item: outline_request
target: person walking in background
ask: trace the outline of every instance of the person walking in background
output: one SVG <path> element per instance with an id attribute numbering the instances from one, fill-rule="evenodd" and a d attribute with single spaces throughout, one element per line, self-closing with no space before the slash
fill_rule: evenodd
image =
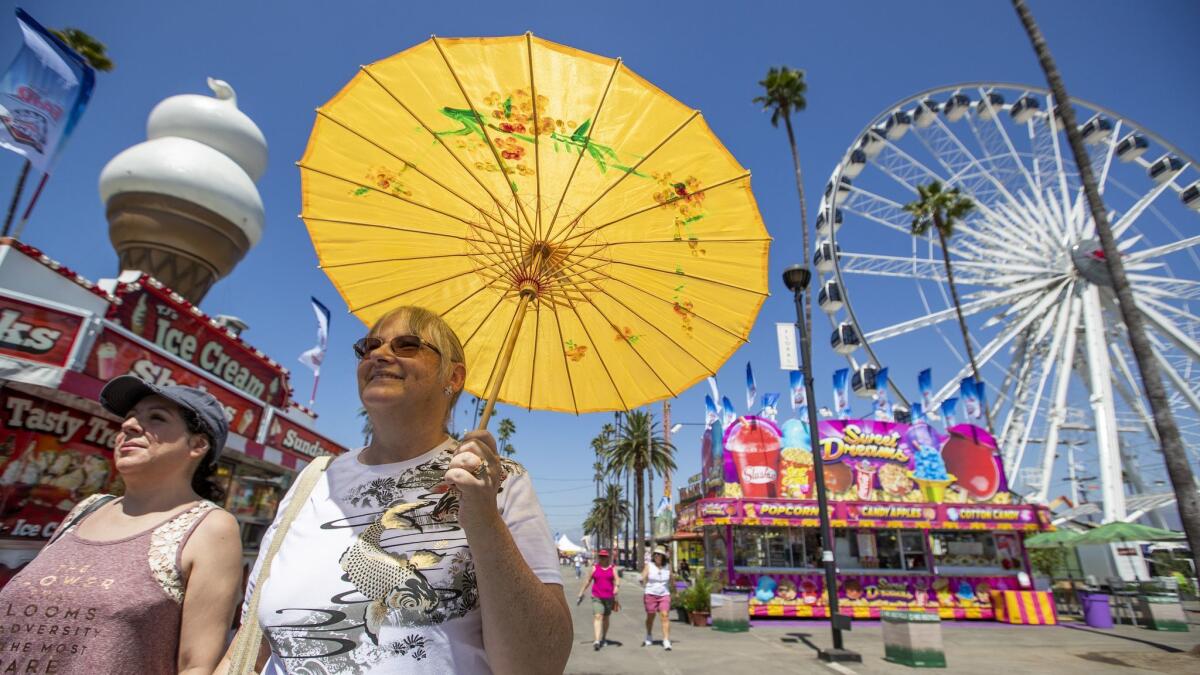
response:
<path id="1" fill-rule="evenodd" d="M 100 393 L 100 405 L 123 420 L 114 441 L 114 464 L 125 485 L 124 496 L 94 495 L 77 504 L 39 555 L 2 589 L 0 605 L 22 615 L 21 622 L 5 623 L 0 667 L 9 672 L 104 673 L 211 673 L 221 657 L 241 587 L 241 542 L 236 518 L 209 500 L 221 501 L 221 490 L 210 481 L 228 433 L 224 408 L 210 394 L 187 386 L 154 386 L 127 374 L 111 380 Z"/>
<path id="2" fill-rule="evenodd" d="M 582 566 L 583 560 L 581 555 L 577 553 L 573 559 L 574 567 L 577 579 L 582 578 Z"/>
<path id="3" fill-rule="evenodd" d="M 679 562 L 679 573 L 682 580 L 687 582 L 691 582 L 691 569 L 689 564 L 685 558 Z"/>
<path id="4" fill-rule="evenodd" d="M 640 581 L 644 588 L 644 605 L 646 612 L 646 634 L 642 646 L 653 646 L 652 634 L 655 615 L 660 616 L 664 638 L 662 643 L 665 650 L 669 651 L 673 648 L 670 639 L 670 588 L 672 577 L 667 549 L 661 545 L 654 548 L 651 560 L 647 562 L 641 573 Z"/>
<path id="5" fill-rule="evenodd" d="M 619 577 L 615 572 L 615 567 L 611 564 L 608 550 L 602 548 L 597 555 L 597 561 L 589 573 L 579 592 L 579 600 L 582 601 L 583 596 L 589 585 L 592 585 L 592 602 L 594 614 L 594 650 L 598 650 L 606 643 L 611 613 L 619 610 L 618 596 L 620 583 Z"/>

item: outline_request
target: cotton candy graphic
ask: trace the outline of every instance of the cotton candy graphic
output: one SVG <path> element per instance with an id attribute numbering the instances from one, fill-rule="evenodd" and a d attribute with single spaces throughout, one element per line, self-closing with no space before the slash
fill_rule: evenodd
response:
<path id="1" fill-rule="evenodd" d="M 806 392 L 803 380 L 803 372 L 798 370 L 789 371 L 789 385 L 791 397 L 792 411 L 804 409 L 807 403 L 806 398 Z"/>
<path id="2" fill-rule="evenodd" d="M 958 410 L 958 404 L 959 400 L 956 396 L 943 401 L 941 405 L 941 414 L 945 428 L 948 429 L 957 424 Z"/>
<path id="3" fill-rule="evenodd" d="M 960 379 L 960 398 L 963 402 L 965 418 L 970 421 L 976 421 L 980 419 L 982 412 L 975 380 L 971 377 Z"/>
<path id="4" fill-rule="evenodd" d="M 801 419 L 792 418 L 784 422 L 782 426 L 782 444 L 784 448 L 793 448 L 807 451 L 811 451 L 811 439 L 807 424 Z"/>
<path id="5" fill-rule="evenodd" d="M 757 391 L 751 363 L 747 361 L 746 368 L 746 399 L 747 401 L 746 410 L 753 410 L 757 396 Z"/>
<path id="6" fill-rule="evenodd" d="M 780 393 L 764 393 L 762 397 L 762 407 L 760 411 L 759 416 L 772 421 L 775 421 L 778 415 L 777 403 L 780 397 Z"/>
<path id="7" fill-rule="evenodd" d="M 833 372 L 834 413 L 836 417 L 844 419 L 849 417 L 851 413 L 849 403 L 849 397 L 847 389 L 849 374 L 849 369 L 845 368 Z"/>
<path id="8" fill-rule="evenodd" d="M 720 418 L 719 417 L 715 402 L 711 395 L 705 395 L 705 426 L 708 427 Z"/>

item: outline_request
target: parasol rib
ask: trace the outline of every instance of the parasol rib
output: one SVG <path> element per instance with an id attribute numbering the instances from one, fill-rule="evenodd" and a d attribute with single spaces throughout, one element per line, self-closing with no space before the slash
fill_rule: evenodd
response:
<path id="1" fill-rule="evenodd" d="M 315 217 L 302 215 L 301 217 L 307 220 L 341 224 L 359 227 L 373 228 L 446 238 L 463 241 L 469 244 L 496 244 L 497 242 L 485 239 L 479 239 L 446 233 L 441 233 L 369 222 Z M 504 251 L 497 251 L 493 246 L 489 246 L 490 251 L 486 252 L 477 250 L 475 254 L 485 258 L 495 265 L 503 267 L 509 259 L 504 256 Z M 515 270 L 509 266 L 508 271 L 515 274 Z M 325 265 L 318 266 L 326 269 Z"/>
<path id="2" fill-rule="evenodd" d="M 401 201 L 463 223 L 472 228 L 480 227 L 478 223 L 466 220 L 460 217 L 425 204 L 404 198 L 399 195 L 381 190 L 379 188 L 327 172 L 307 165 L 301 162 L 297 162 L 297 166 L 304 170 L 310 171 L 333 179 L 342 181 Z M 466 240 L 465 236 L 459 238 Z"/>
<path id="3" fill-rule="evenodd" d="M 426 290 L 431 287 L 450 281 L 458 279 L 463 276 L 463 272 L 458 272 L 450 276 L 431 282 L 425 284 L 419 288 L 410 288 L 372 302 L 349 308 L 349 312 L 357 312 L 404 296 L 416 291 Z"/>
<path id="4" fill-rule="evenodd" d="M 499 306 L 508 298 L 507 294 L 500 294 L 492 308 L 480 321 L 476 327 L 462 343 L 465 349 L 486 323 Z M 486 391 L 486 386 L 485 389 L 480 392 Z"/>
<path id="5" fill-rule="evenodd" d="M 399 257 L 367 260 L 328 264 L 322 264 L 318 266 L 321 269 L 335 269 L 391 262 L 404 262 L 416 260 L 429 260 L 445 258 L 452 258 L 469 257 L 476 254 L 468 253 L 451 253 L 449 254 L 423 255 L 419 256 Z"/>
<path id="6" fill-rule="evenodd" d="M 625 339 L 620 329 L 614 321 L 593 301 L 590 305 L 613 329 L 621 337 L 621 341 L 628 347 L 655 377 L 663 387 L 672 397 L 676 397 L 677 393 L 659 376 L 657 371 L 633 345 L 628 339 Z M 608 296 L 613 297 L 606 293 L 601 289 L 596 289 Z M 598 348 L 596 353 L 599 354 Z"/>
<path id="7" fill-rule="evenodd" d="M 567 376 L 568 386 L 572 400 L 572 406 L 576 415 L 579 415 L 579 408 L 569 364 L 565 350 L 559 350 L 562 355 L 564 370 Z M 565 344 L 565 337 L 562 332 L 560 319 L 557 312 L 550 312 L 554 318 L 559 338 L 559 344 Z"/>
<path id="8" fill-rule="evenodd" d="M 497 356 L 483 390 L 489 392 L 477 429 L 486 429 L 495 405 L 498 399 L 499 390 L 502 385 L 504 376 L 515 348 L 524 317 L 527 312 L 529 300 L 522 294 L 518 299 L 516 309 L 507 329 L 505 343 Z"/>
<path id="9" fill-rule="evenodd" d="M 677 201 L 684 199 L 686 197 L 677 195 L 661 203 L 656 203 L 615 219 L 593 227 L 588 230 L 576 233 L 562 239 L 560 243 L 564 243 L 580 237 L 586 237 L 600 230 L 645 213 L 668 206 Z M 729 185 L 750 177 L 751 173 L 747 171 L 739 175 L 704 187 L 691 194 L 694 195 L 703 194 L 724 186 Z"/>
<path id="10" fill-rule="evenodd" d="M 617 58 L 596 109 L 584 139 L 584 145 L 579 151 L 574 164 L 560 195 L 545 238 L 549 240 L 557 221 L 562 206 L 583 156 L 589 146 L 592 134 L 596 127 L 599 116 L 616 75 L 622 64 L 622 58 Z"/>
<path id="11" fill-rule="evenodd" d="M 567 297 L 567 303 L 579 322 L 581 328 L 587 336 L 589 341 L 596 349 L 596 356 L 600 363 L 617 397 L 621 404 L 622 409 L 628 412 L 630 408 L 623 397 L 607 364 L 600 352 L 598 346 L 581 315 L 575 305 L 574 301 Z"/>
<path id="12" fill-rule="evenodd" d="M 532 412 L 532 407 L 534 384 L 536 381 L 536 370 L 538 361 L 537 356 L 539 343 L 541 309 L 541 303 L 539 301 L 535 310 L 535 326 L 533 336 L 533 350 L 530 369 L 530 381 L 527 402 L 527 410 Z"/>
<path id="13" fill-rule="evenodd" d="M 498 209 L 519 226 L 519 220 L 515 214 L 509 212 L 501 201 L 463 161 L 445 142 L 443 138 L 439 135 L 420 118 L 397 96 L 373 74 L 366 65 L 360 68 L 365 73 L 414 119 L 418 122 L 463 169 L 492 199 Z"/>
<path id="14" fill-rule="evenodd" d="M 535 181 L 535 197 L 536 201 L 535 212 L 536 221 L 535 226 L 535 240 L 540 238 L 541 226 L 541 192 L 540 145 L 539 108 L 538 104 L 533 65 L 532 36 L 528 30 L 525 34 L 527 51 L 527 57 L 529 69 L 529 78 L 531 94 L 534 135 Z"/>
<path id="15" fill-rule="evenodd" d="M 570 234 L 588 211 L 598 203 L 630 175 L 636 172 L 638 168 L 695 119 L 700 115 L 699 110 L 693 110 L 691 115 L 655 146 L 628 171 L 623 173 L 614 181 L 594 200 L 574 217 L 564 237 L 564 241 L 569 239 Z"/>
<path id="16" fill-rule="evenodd" d="M 706 365 L 702 360 L 681 344 L 671 337 L 654 322 L 650 321 L 610 292 L 597 285 L 593 282 L 587 282 L 590 286 L 611 299 L 645 324 L 650 326 L 677 349 L 685 354 L 697 364 L 706 374 L 711 376 L 716 374 L 713 370 Z M 664 383 L 664 387 L 669 391 L 672 389 Z"/>
<path id="17" fill-rule="evenodd" d="M 531 225 L 531 221 L 522 203 L 518 198 L 516 188 L 505 170 L 505 165 L 498 152 L 488 132 L 488 125 L 481 124 L 480 129 L 488 146 L 491 151 L 500 171 L 501 177 L 507 185 L 511 193 L 518 212 L 523 215 L 526 223 Z M 432 36 L 431 39 L 437 49 L 460 91 L 468 107 L 474 114 L 478 115 L 476 106 L 467 93 L 456 71 L 455 71 L 436 36 Z M 517 227 L 522 230 L 520 219 L 516 219 Z"/>
<path id="18" fill-rule="evenodd" d="M 480 285 L 477 289 L 454 303 L 449 307 L 444 310 L 439 312 L 439 316 L 444 317 L 463 305 L 477 295 L 490 287 L 486 285 Z M 503 301 L 503 294 L 499 300 Z M 463 343 L 464 347 L 465 349 L 465 343 Z"/>
<path id="19" fill-rule="evenodd" d="M 447 192 L 486 217 L 494 221 L 498 224 L 507 227 L 503 220 L 489 213 L 481 207 L 424 171 L 415 163 L 399 155 L 366 136 L 354 128 L 331 115 L 319 107 L 316 111 L 318 115 L 337 125 L 358 138 L 392 157 Z"/>

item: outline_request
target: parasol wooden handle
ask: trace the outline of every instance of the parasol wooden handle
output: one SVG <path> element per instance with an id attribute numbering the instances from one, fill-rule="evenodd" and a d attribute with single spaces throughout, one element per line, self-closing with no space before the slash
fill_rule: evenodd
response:
<path id="1" fill-rule="evenodd" d="M 478 424 L 477 430 L 486 430 L 497 400 L 500 388 L 511 360 L 524 317 L 532 300 L 536 296 L 531 292 L 527 292 L 523 290 L 521 294 L 517 312 L 513 324 L 507 337 L 495 372 L 491 390 Z"/>

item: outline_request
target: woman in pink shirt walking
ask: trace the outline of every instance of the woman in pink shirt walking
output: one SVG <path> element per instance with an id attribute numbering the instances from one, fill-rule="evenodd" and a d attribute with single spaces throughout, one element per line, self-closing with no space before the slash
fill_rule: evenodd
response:
<path id="1" fill-rule="evenodd" d="M 599 650 L 607 641 L 607 635 L 611 613 L 620 609 L 618 598 L 620 579 L 611 563 L 608 550 L 599 550 L 596 562 L 579 592 L 579 601 L 582 601 L 584 593 L 590 584 L 592 588 L 592 602 L 594 614 L 594 650 Z"/>

